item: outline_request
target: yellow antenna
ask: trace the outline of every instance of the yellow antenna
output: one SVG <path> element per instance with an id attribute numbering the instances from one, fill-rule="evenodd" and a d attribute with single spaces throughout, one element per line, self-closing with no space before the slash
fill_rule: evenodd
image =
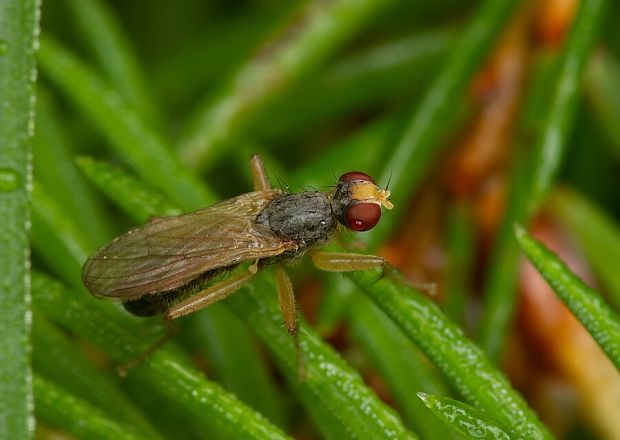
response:
<path id="1" fill-rule="evenodd" d="M 381 189 L 371 182 L 362 182 L 360 183 L 355 183 L 351 189 L 352 197 L 351 195 L 352 200 L 368 203 L 373 203 L 381 205 L 390 210 L 395 206 L 389 201 L 390 191 L 388 190 Z"/>

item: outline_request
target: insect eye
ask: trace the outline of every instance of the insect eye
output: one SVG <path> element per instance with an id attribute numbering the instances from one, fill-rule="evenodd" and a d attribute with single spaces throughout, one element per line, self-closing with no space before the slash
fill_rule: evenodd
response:
<path id="1" fill-rule="evenodd" d="M 356 231 L 366 231 L 372 229 L 378 222 L 381 216 L 381 210 L 380 206 L 374 203 L 358 203 L 350 206 L 347 210 L 345 216 L 346 221 L 345 225 L 349 228 Z"/>
<path id="2" fill-rule="evenodd" d="M 352 171 L 354 172 L 349 172 L 342 175 L 339 180 L 340 182 L 351 181 L 364 181 L 369 182 L 374 184 L 376 182 L 375 181 L 372 177 L 365 173 L 356 171 Z"/>

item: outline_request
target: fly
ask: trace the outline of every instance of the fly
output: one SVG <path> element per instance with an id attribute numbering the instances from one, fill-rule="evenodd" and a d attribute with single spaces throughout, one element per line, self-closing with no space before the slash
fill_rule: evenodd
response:
<path id="1" fill-rule="evenodd" d="M 197 311 L 225 298 L 249 282 L 259 269 L 275 264 L 279 301 L 286 328 L 293 337 L 298 351 L 298 329 L 293 288 L 282 264 L 308 253 L 318 269 L 336 272 L 354 271 L 384 266 L 385 262 L 382 257 L 360 254 L 328 252 L 316 250 L 328 242 L 340 224 L 353 231 L 368 231 L 377 224 L 381 215 L 381 206 L 392 209 L 388 190 L 379 188 L 370 176 L 361 172 L 349 172 L 340 177 L 336 187 L 327 192 L 309 191 L 290 193 L 272 189 L 260 158 L 254 154 L 251 163 L 255 191 L 237 196 L 198 211 L 171 217 L 154 217 L 147 223 L 123 234 L 93 254 L 83 266 L 82 282 L 94 296 L 119 299 L 128 311 L 139 316 L 150 316 L 163 313 L 167 319 L 174 319 Z M 187 292 L 199 281 L 207 281 L 245 262 L 252 262 L 248 270 L 213 284 L 186 298 Z"/>

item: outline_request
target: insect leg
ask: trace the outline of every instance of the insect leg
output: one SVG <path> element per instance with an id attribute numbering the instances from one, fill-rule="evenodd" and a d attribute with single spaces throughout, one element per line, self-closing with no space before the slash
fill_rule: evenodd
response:
<path id="1" fill-rule="evenodd" d="M 349 253 L 316 251 L 311 253 L 311 258 L 316 267 L 324 271 L 337 272 L 344 272 L 368 269 L 386 266 L 386 262 L 382 257 L 371 255 Z"/>
<path id="2" fill-rule="evenodd" d="M 280 307 L 287 330 L 293 338 L 295 346 L 299 378 L 305 378 L 305 370 L 300 348 L 299 339 L 299 332 L 296 313 L 296 308 L 294 292 L 292 284 L 282 264 L 276 264 L 276 277 L 278 294 Z"/>
<path id="3" fill-rule="evenodd" d="M 117 366 L 116 370 L 120 377 L 125 378 L 130 370 L 141 364 L 153 354 L 174 338 L 178 334 L 180 329 L 164 318 L 163 322 L 166 332 L 163 336 L 137 357 L 121 365 Z"/>
<path id="4" fill-rule="evenodd" d="M 257 191 L 267 190 L 271 189 L 271 185 L 268 178 L 264 165 L 261 158 L 257 154 L 253 154 L 251 158 L 251 170 L 253 178 L 254 190 Z"/>
<path id="5" fill-rule="evenodd" d="M 197 311 L 225 298 L 245 285 L 254 275 L 250 273 L 245 273 L 220 282 L 209 287 L 170 308 L 166 313 L 165 317 L 168 319 L 175 319 Z"/>
<path id="6" fill-rule="evenodd" d="M 312 260 L 316 267 L 324 271 L 337 272 L 345 272 L 382 267 L 386 275 L 415 289 L 423 291 L 432 296 L 436 295 L 436 284 L 431 282 L 423 282 L 409 279 L 404 277 L 400 271 L 388 263 L 381 257 L 372 255 L 345 253 L 315 251 L 310 254 Z"/>

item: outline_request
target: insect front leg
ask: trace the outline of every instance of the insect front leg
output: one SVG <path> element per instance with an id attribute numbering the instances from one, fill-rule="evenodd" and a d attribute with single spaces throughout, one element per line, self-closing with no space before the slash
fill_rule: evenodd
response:
<path id="1" fill-rule="evenodd" d="M 296 306 L 294 292 L 292 284 L 282 264 L 276 264 L 276 281 L 281 312 L 283 316 L 285 325 L 289 333 L 293 338 L 296 352 L 296 356 L 298 368 L 298 372 L 300 379 L 305 378 L 305 368 L 301 353 L 299 341 L 299 332 L 296 311 Z"/>
<path id="2" fill-rule="evenodd" d="M 251 158 L 251 173 L 252 171 L 254 190 L 259 191 L 267 190 L 271 189 L 271 185 L 268 178 L 262 159 L 257 154 L 253 154 Z"/>
<path id="3" fill-rule="evenodd" d="M 315 266 L 322 270 L 332 272 L 345 272 L 370 269 L 373 268 L 385 268 L 388 266 L 384 258 L 379 256 L 339 252 L 335 252 L 315 251 L 310 254 L 312 260 Z"/>
<path id="4" fill-rule="evenodd" d="M 332 272 L 345 272 L 370 269 L 373 268 L 382 268 L 385 275 L 390 277 L 417 290 L 421 290 L 432 296 L 436 295 L 437 288 L 435 283 L 412 280 L 407 278 L 396 268 L 379 256 L 360 254 L 333 252 L 315 251 L 310 254 L 312 260 L 316 267 L 322 270 Z"/>
<path id="5" fill-rule="evenodd" d="M 211 286 L 205 289 L 185 300 L 173 306 L 166 312 L 165 317 L 170 320 L 178 318 L 192 313 L 202 309 L 216 302 L 225 298 L 247 284 L 254 275 L 254 274 L 247 272 L 240 275 L 232 277 Z"/>

